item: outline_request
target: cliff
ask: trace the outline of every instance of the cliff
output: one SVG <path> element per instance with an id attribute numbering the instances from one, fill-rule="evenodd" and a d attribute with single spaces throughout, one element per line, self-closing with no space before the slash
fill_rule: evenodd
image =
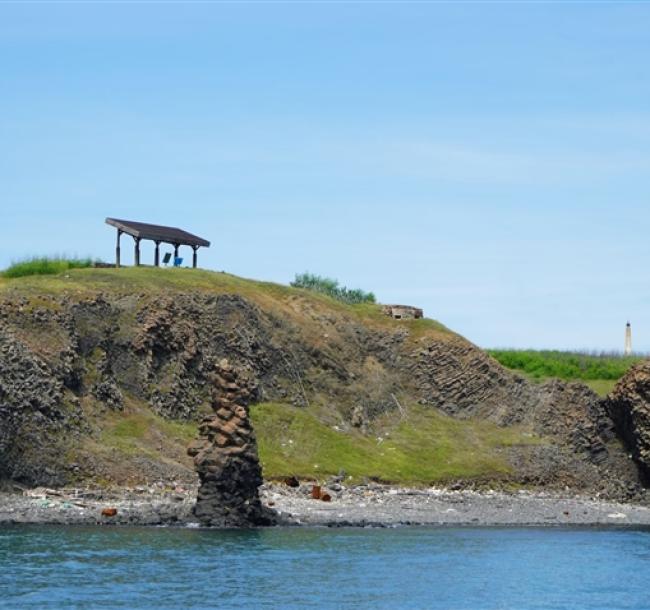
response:
<path id="1" fill-rule="evenodd" d="M 650 480 L 650 361 L 646 360 L 631 368 L 628 372 L 619 382 L 605 402 L 605 406 L 616 427 L 618 433 L 623 440 L 641 469 L 643 477 L 646 483 Z"/>
<path id="2" fill-rule="evenodd" d="M 252 414 L 265 476 L 299 475 L 320 478 L 345 471 L 347 476 L 424 484 L 460 479 L 494 483 L 571 487 L 624 498 L 640 493 L 639 475 L 615 432 L 613 420 L 597 396 L 583 385 L 557 382 L 535 385 L 503 368 L 486 353 L 433 320 L 392 320 L 376 305 L 347 305 L 307 291 L 194 269 L 76 269 L 59 276 L 0 280 L 0 478 L 30 485 L 81 482 L 132 484 L 149 481 L 194 481 L 196 476 L 185 448 L 197 434 L 198 422 L 211 412 L 210 376 L 224 357 L 250 378 L 256 389 Z"/>

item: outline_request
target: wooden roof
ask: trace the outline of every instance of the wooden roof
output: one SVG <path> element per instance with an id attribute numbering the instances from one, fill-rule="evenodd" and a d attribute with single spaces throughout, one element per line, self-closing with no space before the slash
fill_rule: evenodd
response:
<path id="1" fill-rule="evenodd" d="M 163 242 L 172 244 L 209 247 L 211 242 L 178 228 L 145 223 L 112 218 L 106 218 L 106 223 L 118 229 L 127 234 L 137 238 Z"/>

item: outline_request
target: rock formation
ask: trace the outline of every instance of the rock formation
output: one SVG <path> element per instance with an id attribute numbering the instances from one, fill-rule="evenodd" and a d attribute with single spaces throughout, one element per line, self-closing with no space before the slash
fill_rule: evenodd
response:
<path id="1" fill-rule="evenodd" d="M 163 418 L 185 427 L 199 421 L 214 390 L 217 413 L 202 425 L 203 437 L 193 446 L 205 481 L 200 506 L 207 497 L 224 506 L 237 506 L 238 493 L 253 497 L 252 522 L 258 517 L 255 487 L 261 481 L 250 427 L 244 410 L 248 400 L 302 407 L 326 421 L 369 432 L 378 418 L 401 419 L 399 404 L 427 407 L 459 419 L 484 419 L 501 426 L 519 425 L 544 438 L 540 444 L 503 448 L 515 482 L 560 488 L 569 487 L 618 498 L 638 490 L 638 465 L 619 441 L 619 429 L 630 434 L 627 445 L 635 446 L 631 422 L 614 427 L 602 400 L 583 385 L 558 382 L 535 384 L 509 371 L 473 344 L 432 321 L 410 324 L 358 313 L 296 292 L 214 274 L 214 289 L 154 288 L 167 275 L 151 276 L 152 283 L 126 283 L 108 272 L 101 290 L 77 277 L 74 291 L 68 285 L 68 278 L 60 278 L 62 292 L 40 293 L 17 280 L 0 293 L 0 478 L 28 485 L 59 485 L 88 480 L 106 480 L 120 485 L 159 482 L 193 484 L 195 468 L 186 455 L 185 436 L 164 425 Z M 237 493 L 214 491 L 226 485 L 223 468 L 235 469 Z M 225 358 L 237 363 L 237 372 L 227 366 L 214 384 L 215 364 Z M 121 433 L 133 433 L 125 446 Z M 226 518 L 215 518 L 214 524 L 226 523 Z M 243 448 L 249 442 L 252 454 Z"/>
<path id="2" fill-rule="evenodd" d="M 619 382 L 606 401 L 606 406 L 619 434 L 632 454 L 647 479 L 650 479 L 650 360 L 646 360 L 631 368 L 628 372 Z"/>
<path id="3" fill-rule="evenodd" d="M 257 451 L 256 440 L 251 425 L 247 408 L 249 400 L 255 389 L 250 379 L 234 368 L 224 359 L 217 365 L 214 380 L 215 384 L 212 401 L 215 414 L 204 418 L 199 428 L 199 438 L 188 448 L 188 453 L 193 456 L 200 483 L 194 514 L 204 525 L 218 527 L 241 527 L 273 524 L 275 520 L 273 511 L 262 506 L 257 489 L 263 482 Z"/>
<path id="4" fill-rule="evenodd" d="M 64 399 L 64 383 L 50 375 L 45 363 L 36 356 L 11 333 L 0 327 L 0 481 L 4 479 L 46 485 L 60 484 L 65 478 L 65 447 L 61 438 L 75 439 L 80 429 L 81 412 L 77 401 Z"/>

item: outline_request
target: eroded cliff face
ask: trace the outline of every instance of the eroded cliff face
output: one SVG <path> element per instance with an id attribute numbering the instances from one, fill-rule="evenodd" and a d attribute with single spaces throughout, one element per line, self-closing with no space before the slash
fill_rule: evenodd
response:
<path id="1" fill-rule="evenodd" d="M 397 322 L 382 316 L 375 317 L 291 290 L 251 294 L 214 293 L 204 290 L 143 292 L 93 289 L 52 294 L 5 291 L 0 300 L 0 477 L 32 484 L 54 484 L 87 477 L 109 478 L 118 461 L 105 446 L 105 425 L 138 407 L 166 420 L 196 422 L 212 412 L 214 373 L 224 357 L 255 385 L 255 401 L 290 403 L 297 406 L 318 405 L 321 413 L 330 410 L 362 430 L 377 417 L 396 412 L 400 404 L 420 404 L 458 418 L 483 418 L 504 426 L 522 423 L 549 440 L 536 448 L 512 447 L 509 456 L 517 481 L 629 494 L 638 488 L 638 475 L 614 437 L 612 420 L 596 395 L 580 384 L 532 384 L 507 370 L 465 339 L 428 321 Z M 192 475 L 192 463 L 170 459 L 170 448 L 152 438 L 153 449 L 145 454 L 128 456 L 136 470 L 169 479 Z M 113 479 L 128 480 L 129 472 Z"/>
<path id="2" fill-rule="evenodd" d="M 79 436 L 84 429 L 83 413 L 75 396 L 66 392 L 64 380 L 67 376 L 67 369 L 62 365 L 55 375 L 49 366 L 23 343 L 14 336 L 10 329 L 3 326 L 0 330 L 0 479 L 5 478 L 54 484 L 64 482 L 70 474 L 65 458 L 65 437 L 72 439 Z"/>
<path id="3" fill-rule="evenodd" d="M 650 480 L 650 360 L 646 360 L 631 368 L 628 372 L 619 382 L 606 401 L 606 407 L 615 425 L 618 432 L 641 469 L 646 483 Z"/>

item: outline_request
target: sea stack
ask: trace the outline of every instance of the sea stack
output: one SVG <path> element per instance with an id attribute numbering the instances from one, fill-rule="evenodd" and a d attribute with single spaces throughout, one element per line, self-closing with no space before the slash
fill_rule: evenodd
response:
<path id="1" fill-rule="evenodd" d="M 270 525 L 275 524 L 275 512 L 261 505 L 258 489 L 263 482 L 258 456 L 255 436 L 249 419 L 248 404 L 256 389 L 251 379 L 233 367 L 224 359 L 216 366 L 212 399 L 214 414 L 203 419 L 199 429 L 199 438 L 190 445 L 187 452 L 193 457 L 200 482 L 194 514 L 203 525 L 215 527 L 244 527 Z"/>

